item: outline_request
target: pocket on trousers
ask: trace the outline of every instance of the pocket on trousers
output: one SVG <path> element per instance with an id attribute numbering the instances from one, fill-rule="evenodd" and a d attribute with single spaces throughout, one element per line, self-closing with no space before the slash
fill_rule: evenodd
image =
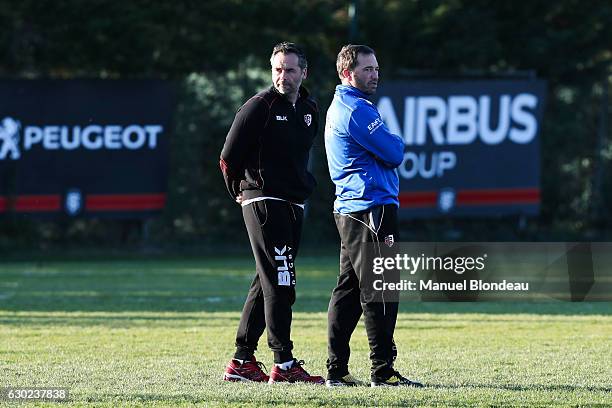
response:
<path id="1" fill-rule="evenodd" d="M 262 228 L 264 226 L 267 220 L 267 214 L 268 212 L 266 203 L 265 199 L 260 201 L 252 202 L 251 206 L 253 213 L 259 224 Z"/>

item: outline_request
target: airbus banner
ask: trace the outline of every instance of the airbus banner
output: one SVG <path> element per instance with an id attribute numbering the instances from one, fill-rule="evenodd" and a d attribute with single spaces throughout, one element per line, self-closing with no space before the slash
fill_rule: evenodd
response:
<path id="1" fill-rule="evenodd" d="M 546 83 L 540 80 L 512 80 L 474 80 L 444 81 L 434 80 L 390 81 L 381 83 L 373 101 L 377 106 L 385 123 L 391 132 L 402 136 L 406 145 L 403 162 L 399 168 L 401 215 L 408 217 L 431 217 L 447 215 L 466 216 L 496 216 L 513 214 L 538 215 L 540 203 L 540 152 L 539 131 L 541 127 L 545 99 Z"/>
<path id="2" fill-rule="evenodd" d="M 171 114 L 174 108 L 174 89 L 168 82 L 153 80 L 0 80 L 0 214 L 10 212 L 54 216 L 79 216 L 146 217 L 162 210 L 165 205 L 167 187 L 168 149 Z"/>

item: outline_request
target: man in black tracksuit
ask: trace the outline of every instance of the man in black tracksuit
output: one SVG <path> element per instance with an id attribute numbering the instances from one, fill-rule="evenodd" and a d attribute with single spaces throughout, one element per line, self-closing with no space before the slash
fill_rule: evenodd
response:
<path id="1" fill-rule="evenodd" d="M 306 75 L 307 63 L 304 54 L 293 43 L 281 43 L 274 48 L 271 59 L 273 86 L 249 99 L 237 112 L 221 153 L 220 164 L 227 188 L 232 198 L 241 204 L 244 219 L 255 260 L 257 272 L 245 302 L 236 338 L 236 351 L 224 374 L 224 379 L 230 381 L 308 382 L 321 384 L 325 381 L 322 377 L 309 375 L 302 367 L 303 362 L 293 358 L 290 332 L 296 282 L 295 261 L 299 246 L 305 201 L 312 193 L 316 181 L 307 169 L 309 152 L 318 129 L 319 115 L 317 104 L 301 84 Z M 274 354 L 274 367 L 269 378 L 263 371 L 254 356 L 258 341 L 267 326 L 268 344 Z"/>
<path id="2" fill-rule="evenodd" d="M 336 287 L 333 291 L 328 310 L 328 387 L 361 385 L 349 372 L 350 340 L 360 318 L 363 314 L 371 354 L 371 386 L 409 386 L 422 387 L 421 383 L 407 379 L 394 369 L 394 361 L 398 353 L 393 339 L 398 311 L 399 292 L 376 289 L 374 283 L 378 278 L 390 283 L 399 282 L 398 270 L 388 270 L 377 276 L 372 269 L 373 256 L 385 258 L 393 254 L 391 248 L 398 237 L 399 180 L 396 168 L 403 162 L 404 144 L 401 137 L 390 132 L 376 107 L 368 98 L 377 91 L 379 66 L 374 50 L 367 46 L 350 44 L 343 47 L 337 56 L 337 72 L 342 84 L 337 86 L 326 117 L 325 143 L 330 175 L 336 187 L 336 199 L 334 203 L 334 217 L 341 241 L 340 258 L 340 272 Z"/>

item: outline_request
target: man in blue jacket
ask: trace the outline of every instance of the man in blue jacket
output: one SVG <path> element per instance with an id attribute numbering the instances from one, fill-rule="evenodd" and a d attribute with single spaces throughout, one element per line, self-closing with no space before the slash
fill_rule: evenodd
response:
<path id="1" fill-rule="evenodd" d="M 325 132 L 325 144 L 330 175 L 336 187 L 334 209 L 334 217 L 341 240 L 340 269 L 337 286 L 333 291 L 328 310 L 328 373 L 326 386 L 355 386 L 361 383 L 349 374 L 350 338 L 363 313 L 371 354 L 371 386 L 423 386 L 402 376 L 392 367 L 396 354 L 393 336 L 398 310 L 398 300 L 372 288 L 374 278 L 372 266 L 364 252 L 369 242 L 375 249 L 399 241 L 397 219 L 399 184 L 397 169 L 403 160 L 404 145 L 401 137 L 389 132 L 376 107 L 368 99 L 377 89 L 379 68 L 374 50 L 364 45 L 347 45 L 342 48 L 337 58 L 337 71 L 342 84 L 336 87 L 334 98 L 327 113 Z"/>

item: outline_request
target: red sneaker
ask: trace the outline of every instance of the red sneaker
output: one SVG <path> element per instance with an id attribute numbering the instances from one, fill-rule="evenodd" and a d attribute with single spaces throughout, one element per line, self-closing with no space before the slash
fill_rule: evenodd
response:
<path id="1" fill-rule="evenodd" d="M 320 376 L 310 376 L 302 367 L 304 361 L 294 359 L 293 365 L 288 370 L 284 370 L 275 365 L 270 374 L 269 383 L 271 384 L 279 382 L 286 382 L 290 383 L 301 382 L 317 384 L 325 384 L 325 379 Z"/>
<path id="2" fill-rule="evenodd" d="M 269 378 L 261 368 L 265 368 L 263 363 L 256 361 L 254 357 L 251 361 L 245 361 L 244 363 L 240 364 L 237 360 L 233 359 L 229 362 L 225 370 L 223 378 L 226 381 L 238 382 L 239 381 L 268 382 Z"/>

